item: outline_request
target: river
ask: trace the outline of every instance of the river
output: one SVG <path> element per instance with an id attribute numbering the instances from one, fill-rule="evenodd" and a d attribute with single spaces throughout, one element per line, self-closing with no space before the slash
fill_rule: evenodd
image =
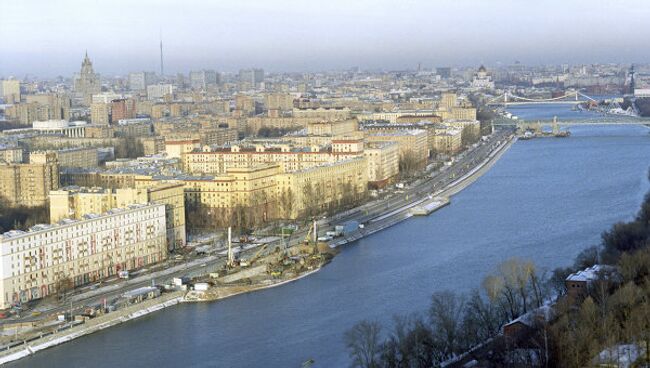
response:
<path id="1" fill-rule="evenodd" d="M 452 204 L 427 217 L 413 218 L 344 248 L 334 261 L 316 274 L 287 285 L 208 304 L 188 304 L 170 308 L 48 350 L 9 365 L 29 367 L 227 367 L 298 367 L 307 359 L 315 359 L 315 367 L 345 367 L 349 362 L 342 339 L 345 330 L 361 319 L 376 319 L 389 326 L 392 315 L 426 311 L 432 291 L 448 289 L 464 292 L 479 287 L 484 276 L 503 260 L 513 256 L 533 260 L 541 271 L 568 265 L 581 250 L 599 242 L 600 234 L 615 222 L 630 219 L 636 212 L 649 186 L 647 178 L 650 161 L 650 130 L 642 126 L 573 126 L 571 137 L 535 139 L 516 143 L 487 174 L 452 199 Z"/>

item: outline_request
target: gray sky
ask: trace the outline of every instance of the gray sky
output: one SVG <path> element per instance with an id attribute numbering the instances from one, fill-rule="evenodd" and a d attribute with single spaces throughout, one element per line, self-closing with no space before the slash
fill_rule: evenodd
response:
<path id="1" fill-rule="evenodd" d="M 227 0 L 100 0 L 0 0 L 0 76 L 32 74 L 42 76 L 69 75 L 78 70 L 86 48 L 97 71 L 106 75 L 125 74 L 129 71 L 159 70 L 159 33 L 162 28 L 165 57 L 165 72 L 172 73 L 201 68 L 230 71 L 246 67 L 262 67 L 269 71 L 310 71 L 340 69 L 355 66 L 376 69 L 414 68 L 419 61 L 424 66 L 493 64 L 500 62 L 508 64 L 516 60 L 529 64 L 613 62 L 647 62 L 650 55 L 648 44 L 650 37 L 650 4 L 645 0 L 602 1 L 598 0 L 431 0 L 427 1 L 407 0 L 395 1 L 373 0 Z"/>

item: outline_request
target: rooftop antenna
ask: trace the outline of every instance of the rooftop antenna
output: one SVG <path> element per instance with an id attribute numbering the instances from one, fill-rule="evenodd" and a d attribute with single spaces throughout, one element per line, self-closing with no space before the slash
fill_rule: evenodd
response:
<path id="1" fill-rule="evenodd" d="M 163 55 L 163 49 L 162 36 L 162 32 L 160 29 L 160 67 L 161 77 L 164 76 L 164 72 Z"/>

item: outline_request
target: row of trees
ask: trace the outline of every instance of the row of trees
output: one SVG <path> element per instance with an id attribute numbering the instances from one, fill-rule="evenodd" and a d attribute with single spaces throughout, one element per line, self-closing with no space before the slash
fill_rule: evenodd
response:
<path id="1" fill-rule="evenodd" d="M 409 150 L 400 155 L 399 162 L 399 173 L 402 178 L 411 178 L 418 174 L 423 167 L 423 163 L 421 159 L 417 155 L 413 150 Z"/>
<path id="2" fill-rule="evenodd" d="M 271 203 L 266 202 L 261 195 L 257 195 L 249 207 L 239 204 L 231 208 L 219 207 L 210 207 L 203 204 L 187 201 L 185 206 L 186 214 L 186 225 L 189 232 L 214 231 L 215 228 L 223 228 L 231 226 L 243 233 L 248 233 L 252 229 L 261 225 L 267 222 L 269 218 L 273 217 L 276 209 Z"/>
<path id="3" fill-rule="evenodd" d="M 14 229 L 25 230 L 39 223 L 49 223 L 49 206 L 47 205 L 35 207 L 9 207 L 6 201 L 0 198 L 0 233 Z"/>
<path id="4" fill-rule="evenodd" d="M 379 322 L 366 320 L 358 323 L 345 333 L 344 339 L 354 367 L 433 367 L 464 352 L 498 334 L 501 328 L 506 322 L 519 316 L 529 310 L 539 307 L 548 296 L 549 288 L 545 278 L 539 274 L 531 262 L 513 258 L 500 264 L 495 271 L 484 279 L 481 289 L 477 289 L 466 295 L 448 291 L 435 292 L 432 296 L 431 305 L 426 315 L 394 316 L 392 329 L 384 333 L 384 328 Z"/>
<path id="5" fill-rule="evenodd" d="M 272 138 L 281 137 L 289 133 L 298 130 L 295 128 L 285 128 L 265 127 L 261 127 L 257 132 L 257 136 L 259 137 Z"/>
<path id="6" fill-rule="evenodd" d="M 473 127 L 469 126 L 465 126 L 462 131 L 461 136 L 462 145 L 465 147 L 473 144 L 479 141 L 480 137 L 480 135 Z"/>
<path id="7" fill-rule="evenodd" d="M 136 137 L 122 137 L 118 143 L 114 146 L 115 152 L 115 158 L 136 158 L 144 156 L 144 147 L 141 141 Z"/>

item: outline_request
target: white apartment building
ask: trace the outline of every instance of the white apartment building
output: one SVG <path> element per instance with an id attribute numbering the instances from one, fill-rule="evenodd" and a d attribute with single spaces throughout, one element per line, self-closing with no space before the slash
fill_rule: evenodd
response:
<path id="1" fill-rule="evenodd" d="M 164 260 L 167 254 L 165 204 L 137 204 L 122 208 L 114 209 L 101 215 L 88 215 L 82 220 L 72 220 L 66 219 L 54 225 L 36 225 L 26 232 L 13 230 L 0 235 L 0 308 L 7 308 L 17 303 L 41 298 L 54 293 L 66 282 L 75 287 L 111 276 L 122 270 L 129 270 Z"/>
<path id="2" fill-rule="evenodd" d="M 173 86 L 170 84 L 156 84 L 147 86 L 147 98 L 150 100 L 155 100 L 162 99 L 166 95 L 173 95 Z"/>

